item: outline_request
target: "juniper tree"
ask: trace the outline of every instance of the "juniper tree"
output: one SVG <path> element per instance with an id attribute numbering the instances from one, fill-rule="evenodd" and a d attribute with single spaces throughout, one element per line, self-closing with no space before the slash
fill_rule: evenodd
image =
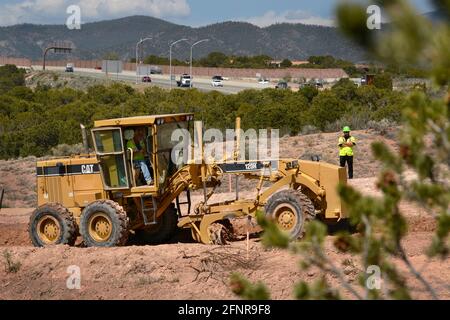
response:
<path id="1" fill-rule="evenodd" d="M 450 93 L 448 88 L 450 77 L 450 0 L 434 0 L 434 5 L 444 17 L 443 21 L 434 23 L 419 15 L 407 1 L 398 0 L 376 1 L 390 18 L 390 25 L 380 32 L 370 31 L 366 25 L 367 18 L 366 7 L 359 4 L 342 4 L 337 9 L 337 16 L 340 28 L 381 62 L 406 68 L 417 66 L 426 71 L 433 84 L 433 88 L 411 92 L 402 111 L 402 124 L 399 136 L 399 152 L 394 152 L 381 142 L 372 144 L 372 152 L 382 166 L 377 182 L 377 187 L 381 192 L 381 198 L 366 196 L 348 185 L 339 186 L 340 197 L 349 210 L 350 220 L 353 225 L 358 226 L 358 234 L 341 233 L 334 239 L 334 246 L 341 252 L 348 252 L 359 258 L 363 267 L 357 284 L 348 282 L 341 268 L 325 254 L 324 243 L 327 233 L 326 226 L 316 220 L 307 225 L 305 238 L 299 243 L 290 244 L 286 236 L 260 214 L 257 219 L 266 230 L 262 240 L 265 245 L 289 248 L 300 255 L 302 268 L 316 267 L 335 276 L 340 281 L 343 288 L 356 298 L 397 298 L 404 299 L 415 297 L 399 268 L 400 264 L 415 277 L 433 299 L 438 299 L 438 294 L 408 257 L 402 244 L 402 240 L 408 229 L 405 213 L 400 210 L 399 203 L 404 200 L 416 203 L 437 221 L 431 244 L 426 253 L 428 257 L 446 259 L 449 252 L 450 202 Z M 295 286 L 295 297 L 302 299 L 335 299 L 340 297 L 340 290 L 332 287 L 322 278 L 312 284 L 302 281 Z M 265 298 L 269 294 L 259 285 L 253 286 L 235 275 L 233 285 L 241 296 L 254 298 L 258 293 L 264 293 L 259 298 Z M 366 284 L 367 278 L 366 268 L 373 265 L 379 266 L 383 276 L 383 290 L 370 289 Z"/>

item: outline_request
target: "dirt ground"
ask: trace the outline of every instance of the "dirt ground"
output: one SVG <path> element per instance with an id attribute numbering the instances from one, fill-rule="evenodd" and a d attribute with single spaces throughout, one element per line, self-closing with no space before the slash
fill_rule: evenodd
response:
<path id="1" fill-rule="evenodd" d="M 247 259 L 246 241 L 238 241 L 226 246 L 203 245 L 191 242 L 188 236 L 180 234 L 169 244 L 150 246 L 130 246 L 111 248 L 89 248 L 62 246 L 43 248 L 31 247 L 27 232 L 27 223 L 31 209 L 1 209 L 0 214 L 0 250 L 2 254 L 0 258 L 0 299 L 232 299 L 237 297 L 230 290 L 229 281 L 231 272 L 239 272 L 252 281 L 262 281 L 268 286 L 272 299 L 293 299 L 293 285 L 300 280 L 311 282 L 323 275 L 319 270 L 302 271 L 299 267 L 300 257 L 284 250 L 263 248 L 257 237 L 252 238 Z M 431 240 L 432 233 L 435 229 L 435 223 L 423 210 L 410 203 L 402 203 L 401 210 L 406 214 L 409 224 L 409 233 L 403 240 L 408 256 L 417 269 L 421 270 L 424 276 L 434 287 L 441 298 L 450 299 L 450 260 L 428 259 L 424 253 Z M 331 235 L 326 238 L 326 254 L 337 265 L 342 265 L 346 278 L 353 283 L 357 281 L 356 276 L 361 267 L 359 261 L 349 254 L 339 253 L 332 245 L 334 237 Z M 80 267 L 81 289 L 67 289 L 66 282 L 69 276 L 68 267 L 74 265 Z M 351 181 L 357 188 L 368 194 L 377 194 L 374 186 L 375 178 L 361 178 Z M 424 289 L 410 274 L 405 272 L 406 279 L 413 289 L 414 298 L 429 299 L 430 297 Z M 339 280 L 331 275 L 326 273 L 325 278 L 336 287 L 341 287 Z M 241 221 L 233 222 L 241 232 L 246 230 Z M 16 273 L 7 268 L 7 254 L 11 266 L 16 268 Z M 345 298 L 353 298 L 349 292 L 341 290 Z M 396 262 L 401 270 L 406 270 L 402 263 Z M 222 198 L 230 195 L 218 195 Z"/>

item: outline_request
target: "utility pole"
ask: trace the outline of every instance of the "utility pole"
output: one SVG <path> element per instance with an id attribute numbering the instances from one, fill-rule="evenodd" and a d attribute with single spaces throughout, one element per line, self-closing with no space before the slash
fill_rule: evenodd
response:
<path id="1" fill-rule="evenodd" d="M 138 84 L 138 62 L 138 51 L 139 45 L 143 43 L 143 42 L 148 40 L 152 40 L 152 37 L 148 37 L 143 39 L 142 38 L 137 42 L 136 47 L 136 84 Z"/>
<path id="2" fill-rule="evenodd" d="M 184 39 L 180 39 L 170 44 L 169 55 L 169 62 L 170 82 L 170 87 L 172 90 L 172 47 L 176 44 L 182 41 L 187 41 L 187 39 L 183 38 Z"/>
<path id="3" fill-rule="evenodd" d="M 203 39 L 198 41 L 193 44 L 192 43 L 190 54 L 190 87 L 192 87 L 192 83 L 193 79 L 192 74 L 192 69 L 193 51 L 193 47 L 203 42 L 206 42 L 210 40 L 208 39 Z"/>

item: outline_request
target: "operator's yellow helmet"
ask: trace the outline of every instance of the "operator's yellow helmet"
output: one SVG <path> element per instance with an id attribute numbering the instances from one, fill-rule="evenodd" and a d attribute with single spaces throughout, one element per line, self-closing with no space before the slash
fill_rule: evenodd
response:
<path id="1" fill-rule="evenodd" d="M 350 132 L 351 131 L 349 126 L 345 126 L 344 125 L 343 132 Z"/>

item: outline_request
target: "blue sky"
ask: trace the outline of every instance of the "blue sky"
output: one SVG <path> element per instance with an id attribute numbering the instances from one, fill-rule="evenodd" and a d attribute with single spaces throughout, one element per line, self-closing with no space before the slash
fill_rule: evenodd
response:
<path id="1" fill-rule="evenodd" d="M 327 20 L 332 20 L 335 8 L 338 3 L 343 1 L 337 0 L 188 0 L 192 12 L 189 16 L 173 19 L 171 21 L 192 25 L 204 25 L 212 22 L 216 22 L 228 20 L 252 20 L 259 21 L 254 18 L 261 18 L 265 16 L 269 19 L 270 15 L 266 14 L 270 12 L 275 12 L 274 18 L 281 18 L 287 13 L 291 12 L 304 13 L 298 17 L 305 19 L 309 17 Z M 427 0 L 410 0 L 421 12 L 427 12 L 431 10 Z M 263 22 L 263 19 L 258 20 Z"/>
<path id="2" fill-rule="evenodd" d="M 329 25 L 333 25 L 333 12 L 337 3 L 345 0 L 0 0 L 0 26 L 21 23 L 64 24 L 68 15 L 65 11 L 69 5 L 80 5 L 81 11 L 82 23 L 116 18 L 138 14 L 153 16 L 181 24 L 196 26 L 231 20 L 247 21 L 261 26 L 265 26 L 278 22 L 285 22 Z M 409 0 L 422 12 L 431 11 L 427 0 Z M 355 1 L 368 2 L 364 0 Z"/>

